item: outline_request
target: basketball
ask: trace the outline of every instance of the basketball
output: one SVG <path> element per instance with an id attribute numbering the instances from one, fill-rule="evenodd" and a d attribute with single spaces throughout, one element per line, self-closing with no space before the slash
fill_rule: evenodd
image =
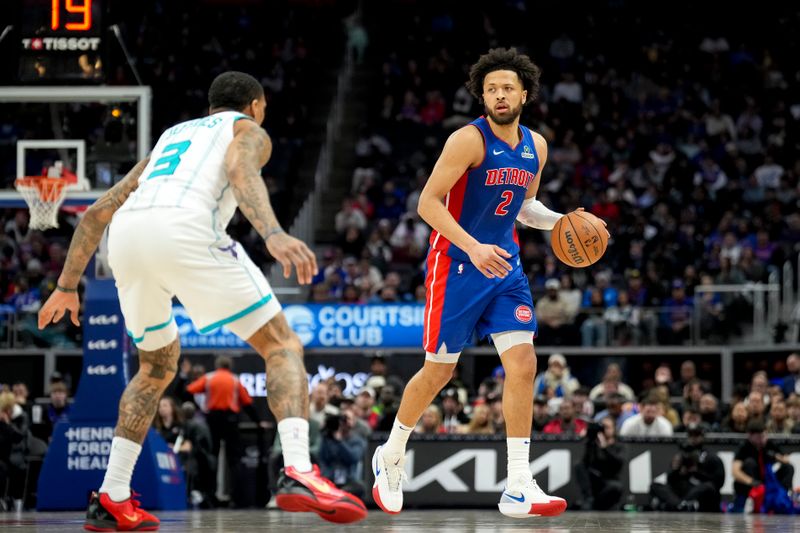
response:
<path id="1" fill-rule="evenodd" d="M 597 262 L 606 251 L 608 242 L 608 234 L 602 221 L 593 215 L 582 211 L 574 211 L 560 218 L 553 228 L 551 235 L 551 244 L 555 254 L 563 263 L 576 268 L 585 268 Z"/>

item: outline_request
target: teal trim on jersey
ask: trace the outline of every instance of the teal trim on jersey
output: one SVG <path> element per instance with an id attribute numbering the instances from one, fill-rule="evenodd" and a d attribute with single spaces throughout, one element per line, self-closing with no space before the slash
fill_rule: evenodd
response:
<path id="1" fill-rule="evenodd" d="M 252 305 L 237 313 L 199 329 L 199 332 L 204 334 L 209 332 L 214 329 L 218 328 L 241 318 L 258 309 L 268 303 L 274 295 L 270 293 Z"/>
<path id="2" fill-rule="evenodd" d="M 216 229 L 216 216 L 219 211 L 219 203 L 227 190 L 231 186 L 228 182 L 223 188 L 217 198 L 214 199 L 217 205 L 212 211 L 212 230 L 214 233 L 217 241 L 221 238 Z"/>
<path id="3" fill-rule="evenodd" d="M 169 318 L 164 322 L 160 324 L 154 326 L 146 327 L 141 337 L 136 337 L 130 330 L 126 330 L 128 335 L 131 337 L 134 342 L 138 344 L 144 340 L 146 333 L 159 330 L 165 328 L 173 321 L 173 315 L 171 311 Z"/>
<path id="4" fill-rule="evenodd" d="M 234 118 L 234 122 L 244 119 L 251 120 L 255 121 L 254 120 L 254 118 L 244 114 L 240 114 L 240 115 Z"/>
<path id="5" fill-rule="evenodd" d="M 214 126 L 219 128 L 211 142 L 208 149 L 200 162 L 196 165 L 195 170 L 192 176 L 188 181 L 183 190 L 180 197 L 174 207 L 180 207 L 183 199 L 186 193 L 199 173 L 199 172 L 204 166 L 205 162 L 212 152 L 214 147 L 216 144 L 219 137 L 226 128 L 219 126 Z M 225 121 L 220 124 L 224 125 Z"/>
<path id="6" fill-rule="evenodd" d="M 250 278 L 259 295 L 263 297 L 263 293 L 259 285 L 246 265 L 242 263 L 239 263 L 242 268 L 243 268 Z"/>

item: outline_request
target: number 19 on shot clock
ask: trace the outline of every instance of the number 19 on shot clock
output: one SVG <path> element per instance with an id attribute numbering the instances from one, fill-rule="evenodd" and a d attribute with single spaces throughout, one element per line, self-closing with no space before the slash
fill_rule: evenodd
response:
<path id="1" fill-rule="evenodd" d="M 19 0 L 22 6 L 18 22 L 20 30 L 21 44 L 19 73 L 21 81 L 76 81 L 95 82 L 102 81 L 103 31 L 102 22 L 103 0 Z"/>

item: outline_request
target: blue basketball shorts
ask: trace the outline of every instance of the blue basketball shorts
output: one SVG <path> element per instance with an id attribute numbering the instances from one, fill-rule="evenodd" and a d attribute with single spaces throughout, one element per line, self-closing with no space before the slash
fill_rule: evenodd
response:
<path id="1" fill-rule="evenodd" d="M 511 331 L 531 331 L 536 336 L 537 326 L 529 283 L 521 266 L 519 256 L 508 259 L 514 269 L 504 278 L 487 278 L 471 262 L 460 262 L 437 250 L 430 250 L 427 260 L 426 285 L 426 303 L 424 319 L 423 346 L 428 354 L 458 354 L 471 339 L 474 331 L 481 339 L 496 333 Z"/>

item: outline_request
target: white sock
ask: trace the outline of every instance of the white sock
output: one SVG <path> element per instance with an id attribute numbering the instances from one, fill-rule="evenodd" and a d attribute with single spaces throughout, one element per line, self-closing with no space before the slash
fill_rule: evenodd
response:
<path id="1" fill-rule="evenodd" d="M 395 418 L 389 437 L 383 448 L 383 454 L 384 458 L 395 462 L 405 456 L 406 446 L 408 440 L 413 430 L 413 426 L 406 426 L 402 424 Z"/>
<path id="2" fill-rule="evenodd" d="M 292 466 L 300 472 L 309 472 L 312 468 L 309 452 L 309 424 L 307 420 L 299 417 L 290 417 L 280 421 L 277 426 L 281 441 L 282 451 L 284 462 L 284 467 Z"/>
<path id="3" fill-rule="evenodd" d="M 103 483 L 98 492 L 108 494 L 112 501 L 119 502 L 129 499 L 131 494 L 130 485 L 134 468 L 142 448 L 140 444 L 116 435 L 112 440 L 110 455 Z"/>
<path id="4" fill-rule="evenodd" d="M 508 489 L 517 490 L 526 482 L 531 478 L 529 455 L 530 453 L 530 438 L 507 438 L 507 465 L 508 475 L 506 484 Z"/>

